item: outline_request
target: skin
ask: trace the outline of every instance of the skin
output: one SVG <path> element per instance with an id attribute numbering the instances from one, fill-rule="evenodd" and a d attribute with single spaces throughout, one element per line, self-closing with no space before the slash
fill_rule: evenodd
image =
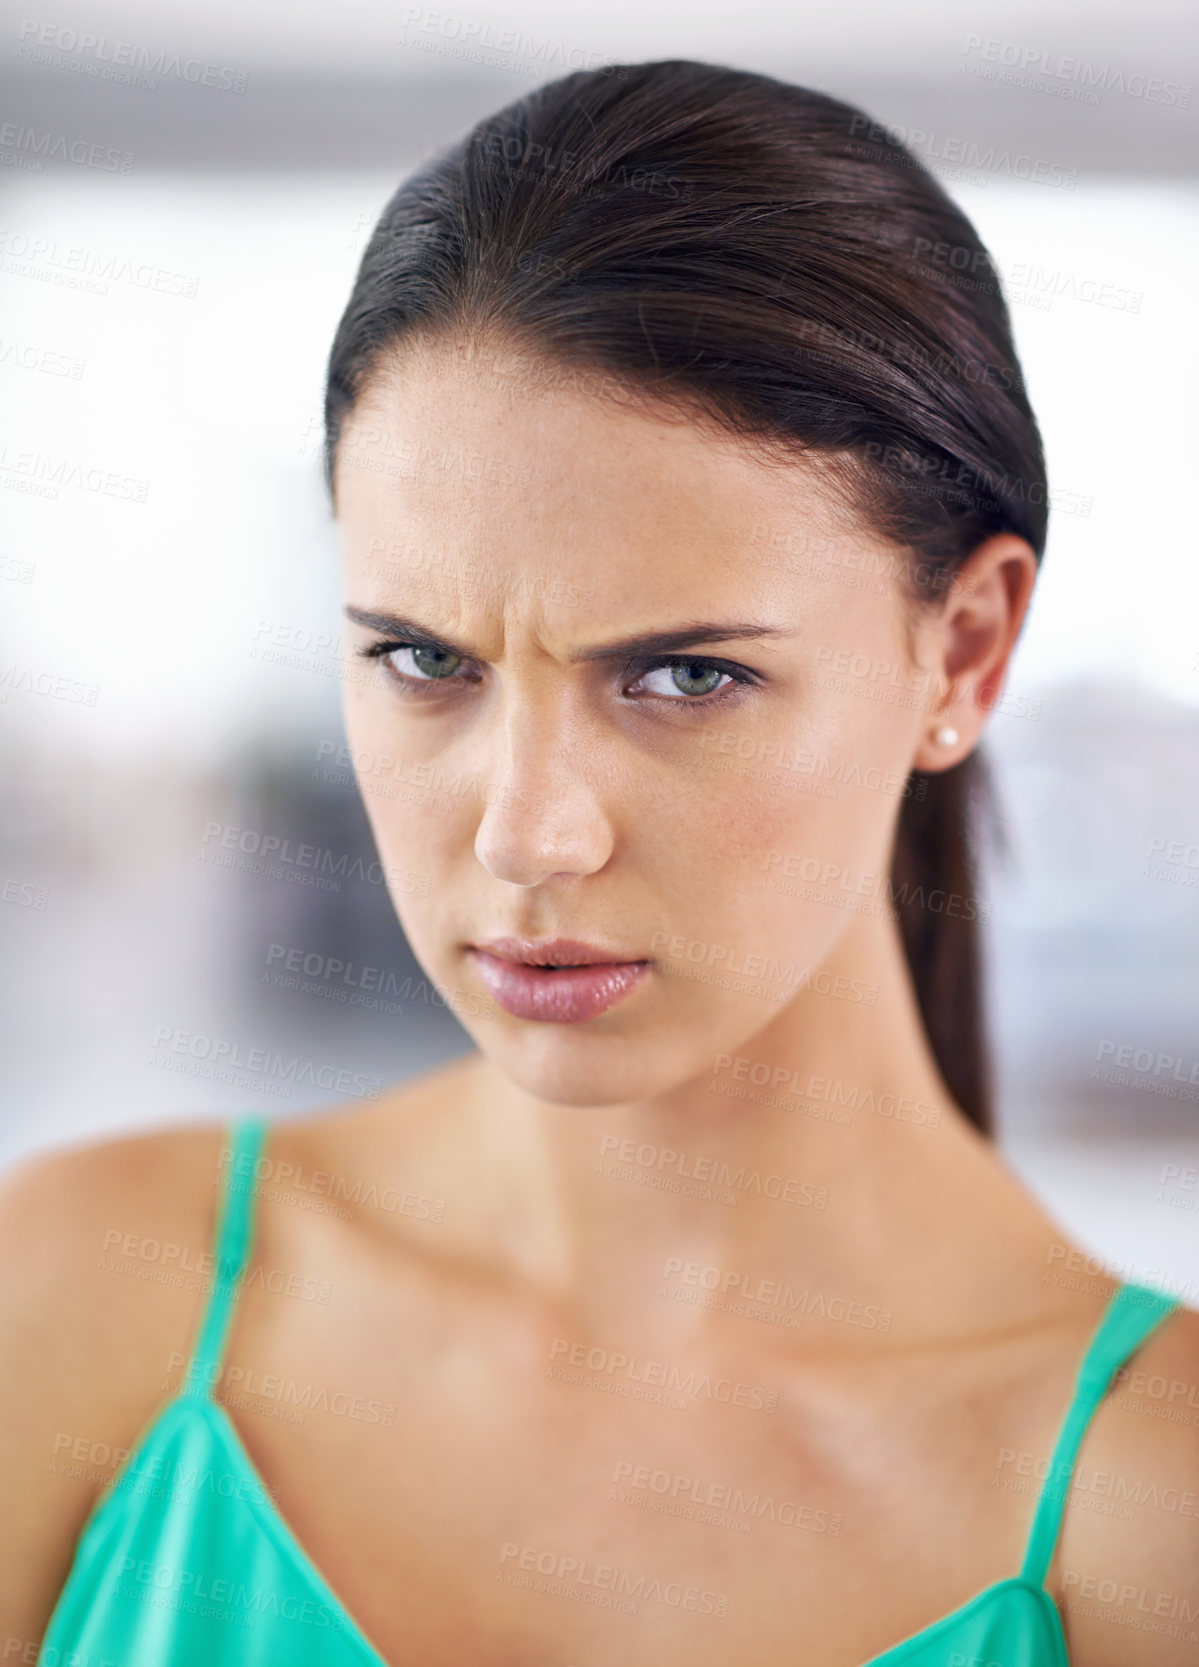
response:
<path id="1" fill-rule="evenodd" d="M 928 617 L 905 613 L 895 563 L 816 462 L 771 463 L 681 412 L 630 404 L 565 375 L 530 375 L 497 344 L 457 338 L 405 348 L 365 391 L 341 449 L 336 480 L 348 607 L 405 616 L 466 653 L 458 679 L 405 696 L 379 656 L 347 662 L 346 717 L 361 788 L 400 919 L 419 960 L 458 1010 L 477 1051 L 367 1103 L 289 1119 L 272 1127 L 253 1266 L 326 1283 L 325 1303 L 244 1289 L 225 1364 L 390 1409 L 390 1415 L 278 1417 L 278 1394 L 218 1389 L 281 1513 L 391 1667 L 792 1664 L 858 1667 L 1018 1569 L 1036 1496 L 1027 1467 L 1050 1453 L 1081 1356 L 1115 1281 L 1067 1271 L 1080 1252 L 955 1108 L 924 1039 L 896 931 L 862 877 L 886 875 L 900 797 L 880 785 L 958 762 L 979 740 L 1017 640 L 1036 572 L 1028 545 L 1007 534 L 984 542 Z M 40 1636 L 107 1466 L 93 1459 L 78 1478 L 48 1468 L 64 1438 L 127 1447 L 179 1383 L 204 1291 L 123 1277 L 98 1252 L 111 1228 L 204 1251 L 210 1243 L 223 1128 L 211 1122 L 30 1159 L 8 1176 L 0 1217 L 6 1284 L 0 1303 L 0 1456 L 10 1508 L 0 1526 L 0 1630 L 20 1646 Z M 1080 1456 L 1092 1488 L 1069 1505 L 1048 1585 L 1061 1604 L 1074 1667 L 1127 1667 L 1130 1630 L 1078 1596 L 1090 1577 L 1199 1604 L 1199 1515 L 1138 1504 L 1131 1519 L 1095 1508 L 1099 1475 L 1199 1492 L 1199 1424 L 1154 1417 L 1112 1394 L 1091 1423 Z M 583 1025 L 534 1024 L 491 1009 L 466 945 L 501 933 L 567 934 L 655 964 L 630 997 Z M 668 669 L 577 657 L 582 650 L 699 621 L 758 621 L 777 634 L 695 648 L 754 674 L 727 703 L 692 712 Z M 509 1545 L 645 1573 L 729 1599 L 725 1616 L 645 1601 L 635 1617 L 513 1583 Z M 689 1515 L 645 1508 L 663 1496 L 636 1481 L 639 1470 L 807 1505 L 803 1527 L 706 1521 L 688 1482 Z M 564 1371 L 575 1344 L 748 1386 L 738 1400 L 610 1393 L 643 1373 Z M 707 1268 L 843 1300 L 788 1327 L 769 1298 L 749 1312 L 703 1304 Z M 1137 1371 L 1199 1386 L 1199 1314 L 1181 1310 L 1135 1356 Z M 680 1173 L 668 1152 L 786 1179 L 790 1195 L 639 1184 Z M 701 982 L 671 938 L 810 970 L 807 984 L 772 976 Z M 838 864 L 859 907 L 836 907 L 810 886 L 763 887 L 781 853 Z M 374 1183 L 434 1204 L 313 1209 L 313 1172 Z M 754 1089 L 750 1066 L 849 1086 L 856 1109 L 837 1122 L 820 1097 Z M 1159 1667 L 1193 1661 L 1194 1641 L 1137 1629 L 1135 1661 Z M 762 761 L 824 759 L 836 792 L 812 792 L 810 774 Z M 829 674 L 842 650 L 887 669 L 876 678 Z M 389 791 L 434 764 L 456 788 Z M 840 582 L 870 557 L 889 578 L 875 589 Z M 387 639 L 355 623 L 348 649 Z M 419 662 L 399 651 L 389 664 L 419 678 Z M 946 722 L 960 734 L 951 748 L 930 739 Z M 468 475 L 428 460 L 476 459 Z"/>

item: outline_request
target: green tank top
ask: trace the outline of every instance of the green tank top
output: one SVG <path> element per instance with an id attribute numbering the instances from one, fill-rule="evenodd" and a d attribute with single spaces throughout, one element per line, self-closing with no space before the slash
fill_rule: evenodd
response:
<path id="1" fill-rule="evenodd" d="M 268 1122 L 257 1115 L 236 1120 L 215 1242 L 213 1283 L 183 1387 L 155 1414 L 86 1522 L 38 1655 L 40 1667 L 266 1667 L 388 1667 L 384 1659 L 346 1609 L 282 1518 L 225 1409 L 211 1396 L 252 1241 L 257 1163 Z M 944 1667 L 977 1661 L 992 1667 L 1069 1667 L 1065 1637 L 1055 1603 L 1044 1586 L 1081 1438 L 1115 1371 L 1179 1302 L 1145 1286 L 1127 1283 L 1118 1288 L 1086 1351 L 1037 1506 L 1020 1573 L 996 1581 L 946 1616 L 873 1659 L 864 1667 Z"/>

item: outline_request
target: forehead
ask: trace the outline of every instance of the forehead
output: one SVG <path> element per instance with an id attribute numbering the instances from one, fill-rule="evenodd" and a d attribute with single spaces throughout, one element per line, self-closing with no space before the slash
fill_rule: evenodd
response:
<path id="1" fill-rule="evenodd" d="M 678 599 L 681 581 L 741 600 L 767 596 L 785 574 L 792 589 L 802 567 L 874 542 L 821 466 L 821 460 L 767 459 L 744 442 L 679 409 L 635 399 L 606 373 L 563 367 L 509 348 L 452 339 L 406 348 L 386 360 L 342 425 L 336 467 L 338 517 L 349 572 L 412 568 L 507 578 L 551 575 L 616 599 L 632 592 L 653 606 Z"/>

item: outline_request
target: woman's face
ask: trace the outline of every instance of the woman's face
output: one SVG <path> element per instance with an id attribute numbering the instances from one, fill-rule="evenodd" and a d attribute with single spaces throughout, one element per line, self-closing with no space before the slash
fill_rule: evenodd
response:
<path id="1" fill-rule="evenodd" d="M 375 623 L 351 623 L 345 711 L 355 767 L 396 909 L 416 955 L 482 1050 L 524 1089 L 548 1101 L 589 1106 L 662 1093 L 709 1070 L 717 1054 L 740 1054 L 795 1001 L 827 1001 L 828 973 L 867 980 L 871 970 L 847 951 L 856 922 L 883 909 L 889 848 L 906 778 L 938 694 L 910 657 L 900 597 L 898 554 L 870 536 L 808 463 L 769 464 L 694 423 L 597 394 L 597 380 L 463 341 L 405 353 L 368 387 L 341 435 L 336 476 L 347 608 Z M 633 974 L 523 973 L 475 947 L 502 937 L 579 939 L 611 961 L 649 963 Z M 669 646 L 629 646 L 630 639 L 670 635 Z"/>

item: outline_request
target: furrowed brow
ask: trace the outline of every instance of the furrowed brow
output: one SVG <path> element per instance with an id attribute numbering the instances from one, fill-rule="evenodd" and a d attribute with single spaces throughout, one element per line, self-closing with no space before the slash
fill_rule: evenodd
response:
<path id="1" fill-rule="evenodd" d="M 793 632 L 757 621 L 698 621 L 668 630 L 653 630 L 574 652 L 570 657 L 571 663 L 580 663 L 679 653 L 699 646 L 725 642 L 791 636 Z M 470 657 L 469 649 L 402 616 L 345 607 L 346 616 L 356 624 L 415 643 Z"/>
<path id="2" fill-rule="evenodd" d="M 615 658 L 648 657 L 654 655 L 667 655 L 703 645 L 731 641 L 787 636 L 795 634 L 765 623 L 740 621 L 714 622 L 693 622 L 667 631 L 655 630 L 642 633 L 610 643 L 579 651 L 571 656 L 572 661 L 591 661 Z"/>

